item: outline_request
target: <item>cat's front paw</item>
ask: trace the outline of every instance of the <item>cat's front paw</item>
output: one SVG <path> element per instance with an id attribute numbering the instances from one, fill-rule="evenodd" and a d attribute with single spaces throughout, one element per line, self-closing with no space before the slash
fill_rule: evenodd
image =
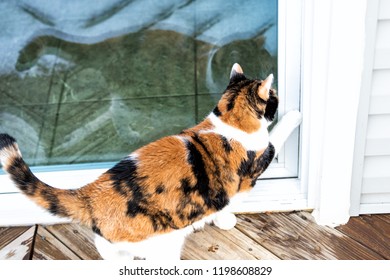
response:
<path id="1" fill-rule="evenodd" d="M 237 222 L 236 216 L 232 213 L 228 212 L 219 212 L 221 213 L 217 213 L 216 216 L 213 221 L 214 225 L 221 229 L 225 230 L 229 230 L 235 227 L 235 226 Z"/>

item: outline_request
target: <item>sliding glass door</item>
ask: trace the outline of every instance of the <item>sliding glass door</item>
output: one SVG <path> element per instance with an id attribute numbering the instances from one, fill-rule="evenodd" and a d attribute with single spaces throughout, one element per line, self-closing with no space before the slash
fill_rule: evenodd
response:
<path id="1" fill-rule="evenodd" d="M 38 171 L 57 171 L 61 179 L 61 171 L 100 168 L 106 168 L 141 146 L 163 136 L 177 133 L 201 121 L 214 107 L 227 84 L 231 66 L 236 62 L 240 63 L 248 77 L 265 78 L 270 72 L 275 74 L 274 86 L 278 89 L 281 102 L 279 114 L 283 114 L 288 108 L 299 106 L 299 93 L 287 85 L 293 80 L 287 73 L 289 65 L 296 63 L 286 59 L 288 53 L 286 44 L 280 45 L 281 40 L 286 41 L 286 14 L 281 21 L 277 0 L 248 0 L 244 1 L 204 0 L 129 1 L 124 0 L 88 1 L 65 0 L 61 1 L 1 1 L 0 9 L 0 132 L 10 134 L 17 139 L 26 161 Z M 271 167 L 265 178 L 294 177 L 298 176 L 298 133 Z"/>

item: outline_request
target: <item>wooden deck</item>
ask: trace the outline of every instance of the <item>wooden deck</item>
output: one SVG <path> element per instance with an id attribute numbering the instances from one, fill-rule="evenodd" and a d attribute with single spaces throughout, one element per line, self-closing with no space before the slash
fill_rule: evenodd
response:
<path id="1" fill-rule="evenodd" d="M 194 233 L 187 240 L 182 253 L 182 259 L 244 259 L 248 260 L 257 259 L 382 259 L 390 259 L 390 215 L 367 215 L 351 218 L 348 224 L 334 228 L 320 226 L 314 223 L 311 215 L 306 212 L 243 214 L 237 215 L 239 221 L 235 228 L 229 231 L 223 231 L 209 225 L 203 230 Z M 63 224 L 51 226 L 41 226 L 0 228 L 0 259 L 38 260 L 67 259 L 102 259 L 93 246 L 91 231 L 75 224 Z"/>

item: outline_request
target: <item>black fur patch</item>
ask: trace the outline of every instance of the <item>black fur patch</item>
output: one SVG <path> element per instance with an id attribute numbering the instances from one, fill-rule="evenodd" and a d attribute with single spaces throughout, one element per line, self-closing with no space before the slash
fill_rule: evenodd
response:
<path id="1" fill-rule="evenodd" d="M 49 207 L 48 208 L 49 212 L 55 215 L 64 216 L 69 216 L 65 208 L 61 205 L 57 196 L 53 191 L 53 189 L 51 187 L 47 186 L 47 188 L 42 189 L 40 195 L 49 203 Z"/>
<path id="2" fill-rule="evenodd" d="M 237 83 L 244 80 L 247 80 L 246 76 L 244 74 L 235 72 L 231 77 L 230 80 L 230 84 Z"/>
<path id="3" fill-rule="evenodd" d="M 239 176 L 249 177 L 254 173 L 253 171 L 256 153 L 253 151 L 247 151 L 247 159 L 242 160 L 239 168 L 237 173 L 238 173 Z"/>
<path id="4" fill-rule="evenodd" d="M 195 133 L 194 132 L 192 136 L 191 136 L 194 141 L 194 143 L 198 144 L 200 147 L 204 152 L 209 160 L 212 162 L 213 166 L 209 166 L 209 167 L 214 169 L 213 172 L 214 174 L 215 172 L 216 177 L 220 177 L 221 176 L 220 165 L 217 161 L 215 156 L 212 151 L 213 150 L 211 147 L 211 153 L 210 150 L 203 141 L 201 137 L 199 137 L 199 135 Z"/>
<path id="5" fill-rule="evenodd" d="M 256 165 L 257 165 L 256 172 L 259 175 L 255 176 L 258 177 L 261 173 L 265 171 L 265 170 L 269 165 L 272 161 L 274 157 L 275 153 L 275 149 L 271 142 L 268 146 L 267 148 L 264 152 L 257 160 Z"/>
<path id="6" fill-rule="evenodd" d="M 102 233 L 98 226 L 96 225 L 96 221 L 94 220 L 92 220 L 92 231 L 100 236 L 101 236 L 103 237 Z"/>
<path id="7" fill-rule="evenodd" d="M 205 165 L 202 158 L 201 154 L 193 143 L 189 142 L 187 143 L 188 157 L 188 161 L 192 168 L 192 171 L 197 181 L 195 186 L 191 189 L 197 192 L 201 195 L 204 200 L 205 204 L 210 208 L 212 204 L 210 200 L 209 193 L 209 178 L 205 169 Z"/>
<path id="8" fill-rule="evenodd" d="M 226 152 L 228 153 L 232 151 L 233 150 L 231 145 L 230 144 L 229 140 L 225 137 L 221 135 L 220 137 L 221 137 L 222 144 L 225 151 Z"/>
<path id="9" fill-rule="evenodd" d="M 200 139 L 199 134 L 195 133 L 194 132 L 191 136 L 191 137 L 194 141 L 196 143 L 202 148 L 205 153 L 206 153 L 207 157 L 212 159 L 212 155 L 208 148 L 206 146 L 203 142 L 201 138 Z"/>
<path id="10" fill-rule="evenodd" d="M 156 194 L 160 194 L 164 192 L 165 190 L 165 189 L 164 185 L 159 185 L 156 189 Z"/>
<path id="11" fill-rule="evenodd" d="M 123 196 L 128 198 L 127 205 L 127 215 L 134 217 L 138 214 L 147 214 L 147 198 L 150 196 L 145 194 L 144 193 L 140 184 L 142 179 L 137 176 L 137 161 L 130 158 L 126 158 L 118 163 L 114 167 L 107 171 L 110 176 L 114 186 L 115 190 Z"/>
<path id="12" fill-rule="evenodd" d="M 227 194 L 225 190 L 226 189 L 221 188 L 218 193 L 217 193 L 212 201 L 214 208 L 219 211 L 220 210 L 221 210 L 229 203 L 229 199 Z"/>
<path id="13" fill-rule="evenodd" d="M 132 195 L 130 199 L 128 200 L 127 205 L 127 215 L 134 217 L 138 214 L 148 214 L 147 208 L 146 206 L 148 203 L 145 196 L 142 191 L 140 186 L 136 183 L 131 190 L 132 191 Z"/>
<path id="14" fill-rule="evenodd" d="M 7 172 L 10 174 L 12 179 L 18 188 L 27 195 L 34 195 L 39 182 L 40 182 L 31 171 L 27 165 L 22 158 L 14 158 L 11 164 L 8 168 Z"/>
<path id="15" fill-rule="evenodd" d="M 193 189 L 201 195 L 205 202 L 208 207 L 211 207 L 212 204 L 210 200 L 209 193 L 210 183 L 208 175 L 205 169 L 205 165 L 201 154 L 196 147 L 192 142 L 187 142 L 188 158 L 188 163 L 191 165 L 193 174 L 197 180 L 197 182 Z"/>
<path id="16" fill-rule="evenodd" d="M 194 203 L 192 203 L 191 206 L 192 208 L 190 213 L 187 218 L 189 221 L 193 221 L 204 214 L 204 210 L 202 206 L 198 204 Z"/>
<path id="17" fill-rule="evenodd" d="M 136 160 L 126 158 L 122 160 L 109 170 L 106 172 L 110 175 L 112 182 L 113 180 L 115 190 L 122 195 L 127 196 L 133 185 L 136 181 L 137 177 L 136 176 Z"/>
<path id="18" fill-rule="evenodd" d="M 218 106 L 216 106 L 213 111 L 214 114 L 218 117 L 222 115 L 221 111 L 219 110 Z"/>
<path id="19" fill-rule="evenodd" d="M 237 174 L 242 177 L 245 177 L 253 179 L 250 185 L 254 186 L 255 183 L 258 176 L 260 176 L 269 165 L 274 158 L 275 150 L 271 142 L 268 146 L 260 157 L 256 158 L 256 153 L 253 151 L 247 151 L 247 159 L 243 160 L 242 161 L 238 170 Z"/>
<path id="20" fill-rule="evenodd" d="M 153 226 L 154 231 L 163 230 L 168 228 L 169 227 L 174 229 L 178 229 L 178 228 L 174 223 L 172 218 L 168 210 L 163 210 L 165 211 L 158 211 L 156 214 L 152 215 L 149 216 Z"/>
<path id="21" fill-rule="evenodd" d="M 7 134 L 0 134 L 0 150 L 2 150 L 2 149 L 10 146 L 14 144 L 16 141 L 13 137 Z"/>
<path id="22" fill-rule="evenodd" d="M 270 92 L 269 99 L 268 99 L 265 111 L 264 116 L 268 121 L 273 121 L 274 118 L 277 110 L 279 101 L 273 90 L 271 88 Z"/>
<path id="23" fill-rule="evenodd" d="M 145 178 L 137 176 L 137 161 L 130 158 L 126 158 L 106 172 L 110 175 L 111 179 L 114 183 L 114 187 L 119 193 L 127 198 L 127 216 L 134 217 L 138 215 L 143 215 L 149 218 L 155 231 L 165 229 L 169 227 L 175 229 L 179 228 L 174 223 L 170 213 L 166 210 L 162 211 L 151 211 L 150 203 L 148 200 L 151 196 L 151 194 L 146 193 L 142 186 L 142 182 Z M 165 187 L 163 185 L 159 185 L 154 192 L 160 194 L 165 191 Z"/>
<path id="24" fill-rule="evenodd" d="M 192 187 L 188 178 L 185 178 L 181 180 L 181 186 L 180 186 L 184 194 L 187 195 L 191 193 L 193 188 L 193 185 Z"/>
<path id="25" fill-rule="evenodd" d="M 221 190 L 217 194 L 215 191 L 210 189 L 210 181 L 208 175 L 206 171 L 204 162 L 201 154 L 197 148 L 193 143 L 189 142 L 187 143 L 188 157 L 188 162 L 192 167 L 192 171 L 195 176 L 197 180 L 196 185 L 190 190 L 198 192 L 203 199 L 205 204 L 209 208 L 213 208 L 217 210 L 220 210 L 227 205 L 229 200 L 226 193 L 223 188 L 223 186 L 213 186 Z M 213 182 L 215 184 L 217 183 Z"/>
<path id="26" fill-rule="evenodd" d="M 229 92 L 227 97 L 227 102 L 228 100 L 227 107 L 227 111 L 229 111 L 233 109 L 235 105 L 235 102 L 239 94 L 239 92 Z"/>

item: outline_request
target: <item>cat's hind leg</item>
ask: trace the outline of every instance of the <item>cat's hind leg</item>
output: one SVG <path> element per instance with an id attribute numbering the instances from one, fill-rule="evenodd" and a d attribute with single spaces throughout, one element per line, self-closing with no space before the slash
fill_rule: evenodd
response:
<path id="1" fill-rule="evenodd" d="M 282 147 L 286 141 L 287 139 L 294 130 L 296 128 L 301 124 L 302 120 L 302 115 L 299 111 L 295 110 L 293 110 L 284 115 L 281 120 L 279 120 L 275 127 L 274 127 L 270 133 L 270 141 L 273 145 L 275 149 L 275 156 L 279 153 Z"/>
<path id="2" fill-rule="evenodd" d="M 223 210 L 216 213 L 214 218 L 213 221 L 214 225 L 221 229 L 225 230 L 229 230 L 235 227 L 237 220 L 236 216 L 232 213 L 228 211 L 224 210 Z"/>
<path id="3" fill-rule="evenodd" d="M 239 208 L 240 203 L 248 196 L 248 193 L 244 192 L 245 193 L 239 193 L 232 197 L 228 205 L 220 211 L 214 214 L 213 219 L 213 224 L 219 228 L 225 230 L 229 230 L 234 228 L 237 222 L 237 219 L 234 213 L 233 209 L 238 208 Z"/>
<path id="4" fill-rule="evenodd" d="M 122 250 L 118 250 L 118 247 L 114 244 L 111 243 L 102 237 L 98 235 L 95 235 L 95 246 L 102 258 L 106 260 L 122 260 L 126 261 L 133 260 L 134 256 L 130 253 L 126 251 Z"/>

